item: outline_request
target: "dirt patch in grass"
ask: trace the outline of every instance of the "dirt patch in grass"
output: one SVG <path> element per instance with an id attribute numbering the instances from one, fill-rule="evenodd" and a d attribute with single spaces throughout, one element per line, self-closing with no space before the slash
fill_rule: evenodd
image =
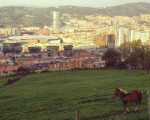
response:
<path id="1" fill-rule="evenodd" d="M 0 99 L 8 99 L 13 98 L 13 96 L 0 96 Z"/>

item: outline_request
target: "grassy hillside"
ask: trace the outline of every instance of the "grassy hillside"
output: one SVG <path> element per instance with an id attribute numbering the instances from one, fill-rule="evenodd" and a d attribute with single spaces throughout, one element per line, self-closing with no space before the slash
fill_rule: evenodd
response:
<path id="1" fill-rule="evenodd" d="M 75 116 L 75 110 L 79 108 L 81 114 L 81 118 L 85 120 L 93 120 L 96 118 L 102 119 L 118 117 L 118 120 L 146 120 L 147 116 L 147 99 L 146 92 L 149 87 L 150 89 L 150 75 L 144 75 L 145 71 L 137 70 L 130 71 L 124 70 L 90 70 L 88 71 L 67 71 L 59 72 L 43 73 L 31 75 L 25 77 L 21 80 L 9 86 L 0 89 L 0 118 L 3 120 L 74 120 Z M 123 109 L 121 101 L 119 99 L 113 100 L 112 97 L 114 93 L 114 87 L 120 87 L 128 91 L 137 88 L 141 89 L 144 93 L 143 106 L 143 111 L 140 113 L 132 113 L 122 117 L 122 109 Z M 130 110 L 134 111 L 133 110 L 134 104 L 130 106 Z"/>

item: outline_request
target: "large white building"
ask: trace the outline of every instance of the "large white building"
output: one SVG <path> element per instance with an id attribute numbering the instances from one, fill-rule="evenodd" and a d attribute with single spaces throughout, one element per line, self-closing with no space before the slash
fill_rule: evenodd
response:
<path id="1" fill-rule="evenodd" d="M 117 44 L 116 42 L 118 48 L 123 42 L 124 44 L 124 28 L 118 28 L 117 35 L 117 39 L 118 37 L 117 42 Z"/>
<path id="2" fill-rule="evenodd" d="M 142 43 L 145 43 L 148 39 L 149 41 L 149 33 L 145 32 L 140 32 L 139 35 L 139 39 L 140 39 Z"/>
<path id="3" fill-rule="evenodd" d="M 3 45 L 1 41 L 0 42 L 0 53 L 2 51 L 3 47 Z"/>
<path id="4" fill-rule="evenodd" d="M 130 39 L 131 42 L 135 40 L 141 40 L 140 37 L 140 32 L 135 30 L 131 30 Z"/>
<path id="5" fill-rule="evenodd" d="M 135 40 L 136 35 L 134 34 L 136 34 L 136 30 L 131 30 L 130 35 L 130 41 L 133 42 L 131 41 Z"/>
<path id="6" fill-rule="evenodd" d="M 54 30 L 55 32 L 59 32 L 60 23 L 59 18 L 59 12 L 53 12 L 53 24 Z"/>
<path id="7" fill-rule="evenodd" d="M 142 43 L 145 43 L 148 39 L 149 41 L 149 33 L 147 32 L 142 31 L 141 33 L 141 31 L 131 30 L 130 39 L 131 43 L 133 40 L 141 40 Z"/>

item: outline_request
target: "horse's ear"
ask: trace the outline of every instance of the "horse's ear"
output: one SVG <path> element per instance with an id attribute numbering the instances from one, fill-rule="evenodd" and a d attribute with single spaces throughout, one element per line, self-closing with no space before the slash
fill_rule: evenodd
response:
<path id="1" fill-rule="evenodd" d="M 119 90 L 119 88 L 114 88 L 117 90 Z"/>

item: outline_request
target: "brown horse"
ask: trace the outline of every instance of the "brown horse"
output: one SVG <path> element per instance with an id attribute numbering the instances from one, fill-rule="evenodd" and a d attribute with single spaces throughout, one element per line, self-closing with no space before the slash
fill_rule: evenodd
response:
<path id="1" fill-rule="evenodd" d="M 134 90 L 131 92 L 126 92 L 125 90 L 118 88 L 116 88 L 113 98 L 120 97 L 123 103 L 124 107 L 124 113 L 125 115 L 128 111 L 129 113 L 128 107 L 128 103 L 134 103 L 134 101 L 136 105 L 135 109 L 135 113 L 139 108 L 139 111 L 141 111 L 141 106 L 142 94 L 143 96 L 142 91 L 138 90 Z"/>

